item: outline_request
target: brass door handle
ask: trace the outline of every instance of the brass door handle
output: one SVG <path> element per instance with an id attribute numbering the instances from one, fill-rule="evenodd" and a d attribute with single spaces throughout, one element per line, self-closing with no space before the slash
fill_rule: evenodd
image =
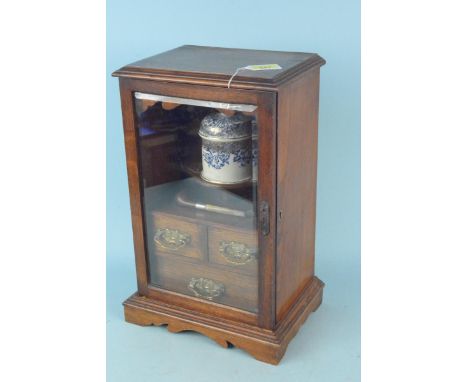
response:
<path id="1" fill-rule="evenodd" d="M 204 298 L 211 301 L 212 300 L 223 295 L 225 292 L 225 286 L 221 283 L 205 278 L 192 278 L 188 284 L 188 288 L 198 297 Z"/>
<path id="2" fill-rule="evenodd" d="M 246 244 L 238 242 L 232 241 L 221 241 L 219 247 L 219 252 L 225 259 L 228 262 L 235 265 L 243 265 L 248 263 L 252 261 L 257 258 L 257 249 L 248 247 Z"/>
<path id="3" fill-rule="evenodd" d="M 191 239 L 190 234 L 182 232 L 176 229 L 164 228 L 158 228 L 154 237 L 154 241 L 163 248 L 171 250 L 177 250 L 185 246 L 190 243 Z"/>

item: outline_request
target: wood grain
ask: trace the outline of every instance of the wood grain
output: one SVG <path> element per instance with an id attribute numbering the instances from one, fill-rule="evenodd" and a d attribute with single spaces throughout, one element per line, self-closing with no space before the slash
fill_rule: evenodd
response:
<path id="1" fill-rule="evenodd" d="M 259 95 L 258 104 L 262 106 L 258 109 L 257 116 L 259 153 L 258 174 L 257 207 L 257 217 L 261 216 L 260 206 L 264 201 L 269 207 L 269 230 L 268 234 L 264 234 L 261 229 L 258 229 L 258 239 L 260 251 L 259 264 L 259 325 L 264 328 L 273 329 L 276 324 L 275 310 L 276 302 L 276 293 L 275 289 L 276 277 L 276 194 L 277 139 L 276 122 L 277 117 L 276 108 L 277 99 L 275 93 L 267 93 L 263 92 Z M 261 217 L 258 224 L 262 224 Z"/>
<path id="2" fill-rule="evenodd" d="M 138 291 L 124 303 L 126 321 L 142 325 L 167 325 L 170 332 L 193 330 L 209 336 L 224 348 L 231 344 L 247 351 L 259 360 L 275 364 L 281 359 L 289 343 L 307 317 L 321 304 L 323 284 L 315 275 L 315 215 L 318 121 L 319 68 L 326 62 L 316 54 L 184 46 L 124 67 L 112 74 L 119 77 L 130 196 Z M 136 117 L 154 103 L 141 101 L 134 102 L 133 92 L 227 103 L 255 105 L 258 130 L 259 162 L 257 194 L 247 196 L 255 202 L 257 217 L 243 220 L 237 217 L 210 217 L 208 213 L 189 210 L 174 203 L 171 187 L 188 177 L 174 158 L 180 143 L 173 133 L 146 138 L 139 137 Z M 243 269 L 227 264 L 219 255 L 219 239 L 229 232 L 230 240 L 245 241 L 259 248 L 258 259 Z M 179 252 L 169 251 L 157 247 L 153 237 L 158 226 L 178 229 L 192 235 L 191 245 Z M 193 278 L 210 278 L 226 286 L 224 297 L 211 301 L 191 294 L 187 284 Z M 228 90 L 227 81 L 237 67 L 253 64 L 277 63 L 284 68 L 278 71 L 240 72 Z M 178 105 L 166 102 L 162 108 L 169 111 Z M 268 205 L 269 213 L 263 215 L 261 205 Z M 200 152 L 200 142 L 194 139 L 196 151 Z M 227 190 L 245 198 L 239 190 Z M 166 193 L 155 191 L 164 187 Z"/>
<path id="3" fill-rule="evenodd" d="M 120 86 L 121 102 L 123 121 L 126 158 L 131 211 L 135 257 L 137 277 L 138 292 L 143 295 L 148 291 L 148 283 L 145 238 L 142 196 L 140 179 L 143 179 L 140 172 L 141 166 L 141 159 L 139 155 L 137 139 L 137 130 L 135 120 L 136 114 L 132 91 L 129 85 L 129 81 L 122 78 L 119 82 Z"/>
<path id="4" fill-rule="evenodd" d="M 208 230 L 208 250 L 210 263 L 222 265 L 235 272 L 239 272 L 249 274 L 256 274 L 259 268 L 258 265 L 257 257 L 253 257 L 253 260 L 243 263 L 234 263 L 227 258 L 220 250 L 220 244 L 223 242 L 232 242 L 244 244 L 250 249 L 255 250 L 258 254 L 258 241 L 256 232 L 227 229 L 217 227 L 213 227 Z"/>
<path id="5" fill-rule="evenodd" d="M 276 311 L 277 319 L 281 320 L 304 286 L 314 276 L 316 195 L 317 144 L 318 130 L 318 113 L 319 69 L 309 71 L 299 78 L 283 86 L 280 90 L 278 96 L 278 165 L 278 173 L 277 200 L 278 216 L 277 235 L 276 294 L 277 302 Z"/>
<path id="6" fill-rule="evenodd" d="M 128 299 L 124 303 L 126 321 L 143 326 L 156 325 L 166 325 L 169 331 L 175 333 L 188 330 L 197 332 L 207 336 L 225 348 L 230 344 L 244 350 L 260 361 L 276 365 L 280 362 L 289 344 L 311 312 L 315 311 L 322 302 L 323 284 L 316 276 L 305 287 L 294 305 L 275 330 L 262 329 L 254 325 L 241 324 L 236 321 L 227 320 L 208 314 L 201 314 L 196 311 L 184 309 L 179 306 L 165 303 L 135 294 Z"/>
<path id="7" fill-rule="evenodd" d="M 157 229 L 163 229 L 176 230 L 183 234 L 187 234 L 190 238 L 189 242 L 181 248 L 175 249 L 167 249 L 162 245 L 155 242 L 155 252 L 167 252 L 178 255 L 191 257 L 200 260 L 204 260 L 206 256 L 206 227 L 199 224 L 195 224 L 169 214 L 158 213 L 153 215 L 153 231 L 151 235 L 155 235 Z"/>
<path id="8" fill-rule="evenodd" d="M 185 261 L 185 259 L 169 253 L 160 252 L 154 262 L 152 262 L 152 271 L 153 283 L 158 286 L 165 289 L 188 295 L 193 298 L 197 296 L 188 288 L 189 283 L 192 278 L 202 278 L 212 280 L 224 286 L 225 292 L 220 296 L 212 300 L 215 303 L 231 306 L 251 312 L 256 313 L 258 309 L 258 283 L 257 278 L 235 272 L 231 272 L 202 263 Z"/>
<path id="9" fill-rule="evenodd" d="M 237 68 L 255 64 L 278 64 L 283 68 L 279 70 L 249 71 L 241 71 L 231 83 L 231 88 L 238 88 L 264 90 L 275 90 L 280 84 L 285 82 L 307 69 L 323 65 L 325 61 L 318 55 L 314 53 L 268 51 L 263 50 L 233 49 L 199 46 L 186 45 L 145 59 L 126 66 L 114 72 L 113 76 L 125 77 L 139 79 L 189 83 L 191 84 L 227 87 L 228 81 Z"/>

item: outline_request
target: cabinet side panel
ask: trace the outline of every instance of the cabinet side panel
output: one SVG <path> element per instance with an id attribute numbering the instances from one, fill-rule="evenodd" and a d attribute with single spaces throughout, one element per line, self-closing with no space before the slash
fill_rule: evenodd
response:
<path id="1" fill-rule="evenodd" d="M 138 290 L 140 294 L 147 294 L 147 270 L 145 240 L 143 222 L 143 215 L 140 184 L 139 157 L 137 143 L 137 135 L 134 117 L 133 95 L 129 80 L 125 79 L 120 79 L 119 83 L 120 85 L 121 103 L 123 119 L 126 158 L 128 178 L 130 202 L 134 245 Z"/>
<path id="2" fill-rule="evenodd" d="M 314 274 L 316 194 L 318 116 L 319 69 L 314 69 L 306 72 L 296 79 L 279 88 L 278 103 L 278 158 L 277 228 L 277 244 L 276 309 L 277 323 L 281 320 Z"/>

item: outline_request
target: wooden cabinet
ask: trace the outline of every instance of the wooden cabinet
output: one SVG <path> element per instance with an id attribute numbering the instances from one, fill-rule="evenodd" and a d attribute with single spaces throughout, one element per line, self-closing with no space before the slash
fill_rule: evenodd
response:
<path id="1" fill-rule="evenodd" d="M 138 291 L 124 302 L 126 321 L 142 325 L 167 325 L 171 332 L 194 330 L 206 335 L 225 347 L 229 344 L 242 348 L 260 360 L 275 364 L 280 361 L 288 344 L 307 317 L 321 304 L 323 284 L 315 275 L 314 264 L 319 72 L 325 61 L 316 54 L 184 46 L 128 65 L 113 73 L 119 77 L 131 204 Z M 237 69 L 260 64 L 276 64 L 276 70 L 268 66 L 241 70 L 233 77 Z"/>

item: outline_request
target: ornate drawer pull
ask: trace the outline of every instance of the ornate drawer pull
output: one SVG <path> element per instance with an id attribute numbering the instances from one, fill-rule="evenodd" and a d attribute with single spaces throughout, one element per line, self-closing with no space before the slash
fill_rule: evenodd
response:
<path id="1" fill-rule="evenodd" d="M 221 254 L 225 259 L 228 262 L 235 265 L 244 265 L 257 258 L 257 250 L 253 248 L 249 248 L 246 244 L 238 242 L 232 241 L 229 242 L 225 241 L 220 242 L 219 250 Z"/>
<path id="2" fill-rule="evenodd" d="M 192 278 L 189 283 L 188 287 L 197 297 L 201 297 L 210 300 L 212 300 L 223 295 L 225 291 L 225 286 L 221 283 L 216 282 L 212 280 L 204 278 Z"/>
<path id="3" fill-rule="evenodd" d="M 181 232 L 176 229 L 162 228 L 158 228 L 155 235 L 154 240 L 157 244 L 166 249 L 173 250 L 177 250 L 187 245 L 191 241 L 191 237 L 189 234 Z"/>

